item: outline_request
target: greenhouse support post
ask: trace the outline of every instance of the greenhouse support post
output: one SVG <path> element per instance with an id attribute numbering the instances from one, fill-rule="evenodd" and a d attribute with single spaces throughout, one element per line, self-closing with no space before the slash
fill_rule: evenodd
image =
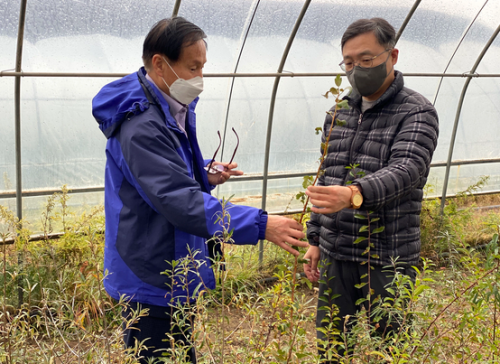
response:
<path id="1" fill-rule="evenodd" d="M 178 16 L 179 9 L 181 4 L 181 0 L 176 0 L 176 2 L 175 2 L 172 14 L 172 17 L 174 17 Z"/>
<path id="2" fill-rule="evenodd" d="M 270 147 L 272 131 L 273 117 L 277 92 L 280 79 L 279 76 L 275 78 L 271 99 L 267 132 L 266 136 L 265 157 L 264 161 L 263 178 L 262 201 L 262 209 L 265 210 L 266 206 L 267 184 L 270 151 Z M 299 28 L 311 1 L 312 0 L 306 0 L 292 30 L 291 34 L 283 53 L 278 69 L 278 73 L 282 72 L 290 49 L 293 43 L 296 34 Z M 261 240 L 259 244 L 259 263 L 262 264 L 263 258 L 263 241 Z"/>
<path id="3" fill-rule="evenodd" d="M 414 4 L 407 15 L 405 19 L 400 27 L 396 36 L 395 43 L 396 45 L 399 40 L 407 25 L 411 19 L 413 15 L 417 9 L 421 2 L 421 0 L 416 0 Z"/>
<path id="4" fill-rule="evenodd" d="M 252 4 L 253 11 L 250 11 L 244 25 L 244 31 L 241 36 L 240 41 L 239 50 L 237 59 L 235 63 L 233 74 L 236 74 L 238 69 L 242 54 L 252 25 L 260 3 L 260 0 L 254 0 Z M 221 160 L 223 160 L 224 154 L 228 123 L 229 116 L 229 112 L 231 104 L 234 86 L 235 81 L 236 77 L 232 77 L 226 108 L 223 136 L 222 137 L 222 143 Z M 218 194 L 220 185 L 218 186 L 217 191 Z"/>
<path id="5" fill-rule="evenodd" d="M 475 72 L 487 51 L 497 36 L 500 31 L 500 24 L 494 32 L 488 41 L 478 57 L 475 63 L 470 72 L 471 75 L 467 77 L 460 96 L 450 142 L 449 151 L 447 161 L 445 176 L 441 200 L 440 213 L 442 215 L 444 211 L 447 190 L 452 159 L 454 147 L 458 126 L 459 121 L 464 100 L 468 87 Z"/>
<path id="6" fill-rule="evenodd" d="M 21 85 L 21 77 L 17 76 L 15 79 L 15 137 L 16 159 L 16 203 L 17 215 L 20 225 L 22 220 L 22 175 L 21 152 L 21 113 L 20 109 Z M 26 12 L 27 0 L 22 0 L 20 6 L 18 34 L 16 56 L 16 63 L 15 68 L 16 72 L 21 72 L 23 44 Z M 23 255 L 22 251 L 18 251 L 18 262 L 19 272 L 17 280 L 18 284 L 18 307 L 20 308 L 23 302 L 22 269 L 23 271 Z"/>
<path id="7" fill-rule="evenodd" d="M 475 16 L 471 21 L 463 33 L 458 43 L 445 68 L 443 73 L 446 74 L 447 71 L 451 63 L 459 49 L 466 36 L 479 16 L 489 0 L 486 0 Z M 432 103 L 435 106 L 441 87 L 442 83 L 444 79 L 444 76 L 440 78 Z"/>

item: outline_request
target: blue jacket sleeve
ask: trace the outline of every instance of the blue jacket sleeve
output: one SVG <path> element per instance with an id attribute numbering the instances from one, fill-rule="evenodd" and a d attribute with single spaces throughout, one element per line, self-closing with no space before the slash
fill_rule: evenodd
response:
<path id="1" fill-rule="evenodd" d="M 221 232 L 220 218 L 223 213 L 221 201 L 207 193 L 203 192 L 198 182 L 190 177 L 186 164 L 180 155 L 182 151 L 172 131 L 168 129 L 163 120 L 158 120 L 154 112 L 146 111 L 145 113 L 125 121 L 115 136 L 120 144 L 123 157 L 123 164 L 122 169 L 128 169 L 130 173 L 128 179 L 144 195 L 146 200 L 157 212 L 161 214 L 176 228 L 194 235 L 209 238 Z M 262 210 L 252 207 L 227 204 L 224 209 L 231 217 L 226 219 L 228 232 L 234 229 L 232 238 L 236 244 L 256 244 L 259 239 L 264 237 L 267 220 L 267 216 Z"/>

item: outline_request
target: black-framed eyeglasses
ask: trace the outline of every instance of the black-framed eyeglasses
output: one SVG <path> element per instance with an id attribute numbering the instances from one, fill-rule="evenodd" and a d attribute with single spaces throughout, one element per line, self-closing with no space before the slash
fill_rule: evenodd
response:
<path id="1" fill-rule="evenodd" d="M 209 173 L 214 174 L 219 173 L 224 171 L 224 167 L 221 165 L 216 165 L 212 166 L 215 160 L 217 154 L 221 146 L 222 142 L 221 138 L 220 131 L 217 131 L 217 132 L 219 139 L 219 144 L 210 163 L 205 169 Z M 237 139 L 237 143 L 232 156 L 228 164 L 231 164 L 234 158 L 238 148 L 239 144 L 239 138 L 234 128 L 232 128 L 232 130 L 236 136 Z"/>
<path id="2" fill-rule="evenodd" d="M 387 52 L 392 50 L 394 48 L 388 48 L 384 50 L 384 51 L 377 55 L 372 57 L 367 56 L 363 56 L 358 62 L 354 62 L 350 60 L 346 61 L 346 59 L 339 63 L 340 68 L 344 71 L 348 72 L 352 70 L 356 64 L 362 68 L 371 68 L 373 65 L 373 61 L 378 57 Z"/>

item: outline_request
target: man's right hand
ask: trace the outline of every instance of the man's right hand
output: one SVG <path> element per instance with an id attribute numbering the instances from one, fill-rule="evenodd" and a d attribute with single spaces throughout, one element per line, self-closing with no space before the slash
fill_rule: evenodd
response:
<path id="1" fill-rule="evenodd" d="M 304 256 L 304 259 L 309 260 L 309 262 L 303 265 L 304 271 L 307 277 L 311 282 L 315 282 L 319 280 L 320 273 L 318 268 L 318 264 L 320 259 L 320 250 L 318 246 L 310 246 L 308 250 Z"/>
<path id="2" fill-rule="evenodd" d="M 306 247 L 310 246 L 307 242 L 299 240 L 305 237 L 302 225 L 296 221 L 282 216 L 273 215 L 269 215 L 265 235 L 265 239 L 277 245 L 296 256 L 299 256 L 299 252 L 290 246 Z"/>

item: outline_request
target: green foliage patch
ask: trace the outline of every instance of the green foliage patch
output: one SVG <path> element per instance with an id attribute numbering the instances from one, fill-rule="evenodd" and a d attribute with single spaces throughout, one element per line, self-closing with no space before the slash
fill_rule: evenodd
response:
<path id="1" fill-rule="evenodd" d="M 147 342 L 138 343 L 134 349 L 123 350 L 122 340 L 123 329 L 149 312 L 141 311 L 124 320 L 119 313 L 127 298 L 115 303 L 104 291 L 102 282 L 105 277 L 103 270 L 104 220 L 101 207 L 77 214 L 68 207 L 68 192 L 64 187 L 60 193 L 49 197 L 38 223 L 43 232 L 38 240 L 33 239 L 27 221 L 19 222 L 8 208 L 0 207 L 0 287 L 2 294 L 0 313 L 0 363 L 135 363 L 137 353 Z M 462 206 L 474 196 L 464 196 L 461 205 L 452 201 L 447 206 L 444 224 L 424 227 L 429 240 L 423 244 L 434 244 L 429 250 L 439 252 L 439 260 L 424 259 L 417 269 L 417 277 L 414 284 L 392 267 L 395 276 L 392 297 L 372 306 L 370 313 L 361 311 L 350 333 L 330 333 L 340 335 L 343 345 L 357 344 L 352 352 L 340 358 L 334 350 L 329 355 L 345 363 L 429 363 L 436 362 L 459 363 L 475 362 L 494 363 L 500 361 L 500 263 L 499 244 L 500 217 L 492 211 L 481 225 L 489 239 L 487 244 L 478 249 L 468 242 L 468 219 L 475 215 Z M 215 272 L 220 281 L 216 290 L 210 291 L 200 287 L 201 294 L 196 303 L 197 319 L 194 323 L 192 341 L 197 349 L 200 363 L 319 363 L 315 326 L 315 312 L 318 300 L 315 288 L 301 276 L 293 257 L 271 244 L 265 244 L 264 265 L 258 265 L 258 249 L 233 245 L 227 226 L 227 217 L 221 216 L 218 222 L 222 233 L 219 238 L 224 247 L 225 259 L 215 263 Z M 388 315 L 407 324 L 386 339 L 376 335 L 376 320 L 367 320 L 368 315 L 376 318 Z M 161 361 L 171 363 L 183 363 L 185 349 L 174 344 L 173 349 Z M 430 200 L 424 223 L 440 219 Z M 330 311 L 331 320 L 335 320 L 336 308 L 326 305 L 319 299 L 320 304 Z M 54 226 L 58 226 L 65 234 L 54 240 Z M 175 267 L 186 272 L 193 266 L 178 263 Z M 454 239 L 439 240 L 446 234 Z M 364 216 L 368 232 L 370 221 Z M 19 291 L 24 298 L 19 306 Z M 190 261 L 196 261 L 196 251 Z"/>

